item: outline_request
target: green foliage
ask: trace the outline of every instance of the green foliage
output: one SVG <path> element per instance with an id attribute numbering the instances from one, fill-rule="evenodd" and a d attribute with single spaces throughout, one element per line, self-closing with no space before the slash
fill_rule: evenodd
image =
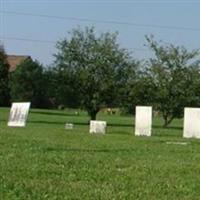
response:
<path id="1" fill-rule="evenodd" d="M 151 79 L 150 77 L 146 75 L 146 69 L 144 69 L 144 63 L 138 63 L 137 66 L 138 69 L 131 72 L 128 71 L 128 73 L 126 81 L 124 85 L 124 90 L 126 93 L 125 97 L 122 101 L 121 107 L 123 107 L 126 114 L 135 114 L 135 106 L 140 105 L 140 106 L 145 105 L 152 105 L 152 104 L 154 100 L 154 93 L 155 89 Z"/>
<path id="2" fill-rule="evenodd" d="M 54 103 L 55 106 L 61 108 L 59 107 L 63 107 L 67 106 L 72 108 L 76 108 L 80 106 L 80 98 L 79 94 L 74 91 L 77 86 L 77 83 L 73 76 L 71 76 L 67 69 L 63 70 L 58 67 L 54 67 L 56 68 L 49 68 L 47 72 L 49 75 L 49 82 L 48 80 L 50 87 L 49 96 L 53 99 Z"/>
<path id="3" fill-rule="evenodd" d="M 9 68 L 8 64 L 6 60 L 6 55 L 4 49 L 2 45 L 0 45 L 0 106 L 9 106 L 10 102 L 10 96 L 9 79 Z"/>
<path id="4" fill-rule="evenodd" d="M 200 61 L 198 58 L 199 52 L 195 50 L 190 52 L 183 47 L 169 44 L 164 44 L 156 42 L 153 37 L 146 37 L 150 49 L 154 52 L 155 56 L 147 62 L 135 61 L 126 49 L 121 48 L 117 41 L 118 33 L 107 33 L 97 34 L 94 28 L 87 27 L 83 30 L 79 28 L 71 30 L 69 38 L 65 38 L 57 43 L 57 50 L 53 67 L 44 69 L 40 64 L 29 59 L 24 61 L 17 67 L 16 71 L 12 72 L 10 81 L 12 101 L 31 101 L 33 107 L 57 107 L 61 108 L 68 107 L 85 109 L 93 120 L 95 119 L 98 112 L 105 107 L 117 107 L 129 114 L 133 114 L 135 105 L 152 105 L 155 111 L 158 111 L 162 116 L 164 120 L 164 126 L 170 124 L 173 119 L 183 115 L 184 107 L 191 106 L 191 107 L 200 106 Z M 6 56 L 2 47 L 0 50 L 0 106 L 9 104 L 8 64 L 5 62 Z"/>
<path id="5" fill-rule="evenodd" d="M 30 101 L 32 107 L 46 107 L 46 88 L 47 88 L 45 76 L 43 76 L 43 70 L 42 65 L 40 65 L 37 61 L 33 61 L 30 59 L 26 59 L 26 60 L 19 64 L 14 72 L 12 72 L 11 77 L 10 83 L 11 87 L 11 95 L 12 101 L 19 101 L 17 102 L 26 101 Z"/>
<path id="6" fill-rule="evenodd" d="M 60 88 L 60 84 L 58 84 L 58 77 L 57 75 L 52 68 L 48 67 L 49 68 L 43 68 L 43 79 L 45 87 L 45 92 L 46 100 L 44 101 L 45 103 L 45 107 L 48 108 L 57 108 L 58 104 L 59 106 L 58 96 L 56 95 L 56 91 Z M 61 96 L 62 98 L 62 95 Z"/>
<path id="7" fill-rule="evenodd" d="M 153 120 L 153 135 L 151 138 L 133 136 L 133 117 L 126 117 L 106 115 L 99 113 L 98 118 L 105 119 L 108 123 L 107 134 L 103 136 L 90 134 L 88 132 L 88 116 L 82 111 L 79 116 L 75 116 L 73 111 L 67 112 L 62 111 L 40 110 L 31 109 L 28 123 L 26 128 L 8 128 L 6 124 L 8 113 L 8 109 L 0 109 L 0 123 L 1 127 L 0 138 L 0 155 L 1 159 L 0 166 L 1 171 L 0 176 L 0 196 L 2 200 L 39 200 L 43 199 L 54 200 L 63 200 L 74 199 L 78 200 L 105 199 L 157 199 L 161 200 L 172 199 L 189 200 L 187 199 L 198 200 L 200 195 L 199 185 L 200 177 L 199 152 L 200 140 L 182 139 L 182 120 L 174 120 L 171 127 L 167 128 L 162 128 L 162 122 L 159 118 Z M 67 122 L 75 123 L 74 130 L 64 130 L 64 125 Z M 188 145 L 172 144 L 174 142 L 184 142 Z"/>
<path id="8" fill-rule="evenodd" d="M 88 112 L 92 119 L 95 119 L 97 114 L 102 107 L 109 106 L 115 106 L 119 100 L 117 97 L 123 82 L 124 82 L 124 72 L 127 66 L 130 65 L 130 58 L 129 54 L 125 49 L 121 49 L 117 41 L 117 33 L 104 33 L 98 36 L 95 33 L 94 28 L 86 28 L 85 30 L 77 29 L 73 29 L 70 39 L 65 39 L 57 43 L 58 52 L 56 55 L 56 69 L 61 82 L 58 93 L 64 95 L 65 99 L 65 102 L 73 100 L 69 97 L 73 96 L 74 100 L 73 102 L 83 107 Z"/>
<path id="9" fill-rule="evenodd" d="M 150 65 L 149 69 L 145 72 L 152 82 L 151 84 L 155 90 L 154 95 L 155 97 L 153 102 L 156 109 L 160 111 L 165 121 L 164 126 L 166 126 L 176 117 L 180 117 L 183 115 L 184 107 L 189 106 L 194 106 L 199 105 L 199 94 L 196 93 L 200 88 L 199 82 L 200 78 L 199 70 L 200 70 L 199 66 L 195 59 L 199 55 L 199 51 L 195 51 L 189 52 L 183 47 L 176 46 L 172 45 L 163 45 L 158 43 L 151 37 L 146 37 L 148 42 L 149 46 L 155 54 L 155 58 L 150 60 Z"/>

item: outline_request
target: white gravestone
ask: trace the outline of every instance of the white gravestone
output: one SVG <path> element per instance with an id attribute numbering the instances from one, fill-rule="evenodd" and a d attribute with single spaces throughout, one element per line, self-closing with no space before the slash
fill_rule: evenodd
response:
<path id="1" fill-rule="evenodd" d="M 88 132 L 92 133 L 96 133 L 105 134 L 106 132 L 106 125 L 107 125 L 105 121 L 99 121 L 91 120 L 90 123 L 90 131 Z"/>
<path id="2" fill-rule="evenodd" d="M 74 127 L 75 126 L 71 123 L 66 123 L 65 125 L 65 129 L 73 129 Z"/>
<path id="3" fill-rule="evenodd" d="M 136 111 L 135 128 L 135 135 L 138 136 L 151 136 L 152 119 L 152 107 L 148 106 L 136 106 Z"/>
<path id="4" fill-rule="evenodd" d="M 25 127 L 27 118 L 28 116 L 28 114 L 30 106 L 30 102 L 26 102 L 22 103 L 12 103 L 12 106 L 10 112 L 9 120 L 8 122 L 8 126 L 17 127 Z"/>
<path id="5" fill-rule="evenodd" d="M 200 138 L 200 108 L 185 108 L 184 111 L 184 130 L 183 137 L 188 138 L 192 138 L 192 137 L 196 138 Z"/>

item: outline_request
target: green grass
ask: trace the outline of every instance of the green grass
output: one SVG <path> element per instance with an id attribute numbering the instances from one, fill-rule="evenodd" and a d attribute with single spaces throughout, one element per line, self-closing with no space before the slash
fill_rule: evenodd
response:
<path id="1" fill-rule="evenodd" d="M 31 110 L 26 128 L 10 128 L 6 125 L 8 117 L 8 109 L 2 107 L 0 110 L 0 199 L 5 200 L 41 200 L 46 199 L 50 200 L 81 199 L 103 199 L 107 200 L 114 199 L 143 199 L 147 200 L 158 199 L 183 199 L 194 200 L 200 198 L 200 144 L 199 140 L 190 140 L 182 138 L 182 120 L 175 120 L 168 129 L 163 129 L 161 125 L 162 121 L 158 118 L 153 121 L 153 136 L 149 138 L 145 137 L 134 137 L 133 117 L 111 116 L 103 114 L 98 115 L 98 119 L 102 119 L 108 121 L 108 130 L 106 135 L 92 135 L 88 133 L 89 126 L 87 124 L 89 119 L 85 113 L 75 116 L 73 111 L 63 111 Z M 75 123 L 74 130 L 65 130 L 63 125 L 67 122 Z M 178 141 L 187 142 L 187 145 L 167 144 L 168 141 Z"/>

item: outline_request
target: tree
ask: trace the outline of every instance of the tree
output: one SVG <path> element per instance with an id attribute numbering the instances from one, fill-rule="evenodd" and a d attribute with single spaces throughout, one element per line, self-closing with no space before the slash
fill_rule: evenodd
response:
<path id="1" fill-rule="evenodd" d="M 76 88 L 78 88 L 77 82 L 75 77 L 71 75 L 71 74 L 68 70 L 68 69 L 63 70 L 61 67 L 61 69 L 58 67 L 54 67 L 56 68 L 50 68 L 49 71 L 51 79 L 50 78 L 51 88 L 51 95 L 54 94 L 53 97 L 55 100 L 55 102 L 56 106 L 61 107 L 67 106 L 68 107 L 73 108 L 77 108 L 80 106 L 80 102 L 79 93 L 76 92 Z"/>
<path id="2" fill-rule="evenodd" d="M 43 81 L 45 84 L 45 90 L 46 100 L 45 107 L 48 108 L 56 108 L 59 104 L 59 102 L 57 98 L 56 92 L 58 89 L 60 84 L 57 84 L 58 80 L 57 78 L 58 78 L 57 74 L 55 72 L 52 67 L 47 67 L 43 69 Z"/>
<path id="3" fill-rule="evenodd" d="M 171 45 L 163 45 L 158 43 L 154 41 L 153 37 L 146 37 L 150 48 L 155 54 L 155 58 L 150 60 L 150 67 L 147 73 L 152 80 L 152 84 L 155 89 L 155 98 L 154 100 L 156 108 L 160 111 L 164 120 L 164 127 L 170 124 L 173 119 L 177 117 L 182 117 L 183 113 L 184 107 L 189 105 L 193 105 L 197 103 L 196 98 L 194 87 L 194 80 L 192 81 L 194 74 L 192 69 L 196 62 L 195 58 L 199 55 L 199 52 L 195 50 L 190 52 L 183 47 Z M 199 78 L 199 72 L 198 75 Z"/>
<path id="4" fill-rule="evenodd" d="M 33 107 L 39 107 L 37 108 L 46 107 L 46 93 L 47 83 L 43 75 L 43 66 L 36 61 L 31 60 L 33 59 L 26 59 L 19 64 L 14 72 L 12 72 L 11 77 L 11 95 L 12 101 L 30 101 Z"/>
<path id="5" fill-rule="evenodd" d="M 128 70 L 125 71 L 127 71 L 127 75 L 123 90 L 125 93 L 125 95 L 121 95 L 125 98 L 122 101 L 122 106 L 125 112 L 126 113 L 131 114 L 135 114 L 135 110 L 134 107 L 138 105 L 152 105 L 154 102 L 154 93 L 155 89 L 153 83 L 151 79 L 146 72 L 147 72 L 147 67 L 146 69 L 145 63 L 139 62 L 137 62 L 135 67 Z"/>
<path id="6" fill-rule="evenodd" d="M 66 102 L 68 94 L 77 98 L 77 102 L 75 103 L 81 105 L 85 109 L 86 109 L 92 120 L 95 120 L 97 114 L 102 107 L 116 105 L 118 98 L 119 87 L 122 86 L 123 78 L 123 73 L 121 73 L 129 63 L 130 59 L 129 53 L 124 49 L 120 48 L 117 42 L 117 33 L 103 33 L 97 37 L 94 28 L 90 28 L 86 27 L 84 31 L 79 28 L 72 30 L 70 39 L 64 39 L 58 42 L 57 45 L 58 52 L 55 56 L 56 60 L 55 62 L 57 71 L 61 80 L 63 83 L 59 89 L 62 91 L 62 95 L 66 94 Z"/>
<path id="7" fill-rule="evenodd" d="M 9 79 L 9 66 L 6 59 L 6 55 L 4 49 L 2 45 L 0 45 L 0 106 L 9 106 L 10 102 L 10 96 Z"/>

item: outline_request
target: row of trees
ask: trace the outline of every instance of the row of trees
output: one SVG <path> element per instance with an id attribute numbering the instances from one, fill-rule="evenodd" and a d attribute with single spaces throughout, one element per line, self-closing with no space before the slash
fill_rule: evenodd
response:
<path id="1" fill-rule="evenodd" d="M 20 63 L 16 70 L 13 72 L 9 72 L 9 66 L 7 60 L 6 54 L 4 50 L 3 46 L 0 46 L 0 106 L 9 106 L 12 101 L 31 101 L 31 102 L 34 107 L 48 107 L 48 100 L 46 88 L 47 80 L 46 76 L 46 72 L 42 65 L 37 62 L 38 61 L 33 61 L 30 59 L 28 59 Z"/>
<path id="2" fill-rule="evenodd" d="M 0 106 L 8 106 L 10 102 L 10 98 L 9 81 L 9 73 L 8 69 L 9 67 L 7 62 L 6 61 L 6 55 L 4 49 L 2 45 L 0 45 Z"/>
<path id="3" fill-rule="evenodd" d="M 117 33 L 104 33 L 100 35 L 96 34 L 94 28 L 87 28 L 83 29 L 73 29 L 69 37 L 59 41 L 56 46 L 58 51 L 55 55 L 55 62 L 51 67 L 45 68 L 36 61 L 28 60 L 21 63 L 13 73 L 8 74 L 8 67 L 5 61 L 6 55 L 1 47 L 0 68 L 0 106 L 8 106 L 9 98 L 13 101 L 31 101 L 33 106 L 38 107 L 46 107 L 62 105 L 85 109 L 91 117 L 91 119 L 95 119 L 98 112 L 105 107 L 119 107 L 124 109 L 128 112 L 134 112 L 134 105 L 151 105 L 163 116 L 165 127 L 176 117 L 182 117 L 184 107 L 189 106 L 200 106 L 200 68 L 199 51 L 189 51 L 183 47 L 165 44 L 156 42 L 152 36 L 146 38 L 149 48 L 153 51 L 155 56 L 151 59 L 145 62 L 134 59 L 129 51 L 120 47 L 117 41 Z"/>

